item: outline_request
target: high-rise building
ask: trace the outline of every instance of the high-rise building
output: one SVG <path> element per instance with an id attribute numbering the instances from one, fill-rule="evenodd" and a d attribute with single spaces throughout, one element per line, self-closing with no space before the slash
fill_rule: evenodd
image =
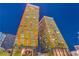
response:
<path id="1" fill-rule="evenodd" d="M 30 48 L 34 49 L 32 48 L 37 48 L 38 46 L 38 28 L 39 14 L 39 7 L 34 5 L 28 4 L 27 4 L 22 17 L 19 27 L 17 32 L 16 39 L 16 46 L 21 47 Z"/>
<path id="2" fill-rule="evenodd" d="M 57 26 L 54 20 L 53 19 L 53 18 L 46 16 L 45 15 L 42 19 L 41 21 L 40 19 L 39 27 L 40 41 L 41 46 L 42 50 L 42 52 L 46 53 L 46 51 L 49 55 L 62 56 L 66 56 L 70 55 L 70 53 L 68 49 L 68 47 L 66 43 L 59 30 L 57 27 Z M 51 54 L 51 52 L 52 52 L 52 53 Z"/>

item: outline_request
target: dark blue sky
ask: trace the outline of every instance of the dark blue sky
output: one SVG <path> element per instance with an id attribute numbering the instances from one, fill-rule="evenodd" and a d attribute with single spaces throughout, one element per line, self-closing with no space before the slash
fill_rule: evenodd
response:
<path id="1" fill-rule="evenodd" d="M 74 47 L 72 47 L 76 44 L 79 44 L 79 39 L 77 39 L 77 32 L 79 32 L 79 4 L 63 4 L 65 3 L 61 4 L 57 4 L 54 3 L 50 4 L 33 4 L 39 6 L 40 6 L 40 20 L 44 15 L 52 17 L 55 19 L 56 23 L 62 34 L 70 49 L 70 50 L 74 50 Z M 22 15 L 25 8 L 26 4 L 0 4 L 0 32 L 6 32 L 12 34 L 16 34 L 18 28 Z"/>

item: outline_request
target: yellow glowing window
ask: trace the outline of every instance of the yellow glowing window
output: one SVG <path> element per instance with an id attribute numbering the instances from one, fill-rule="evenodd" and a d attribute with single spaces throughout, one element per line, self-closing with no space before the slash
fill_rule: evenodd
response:
<path id="1" fill-rule="evenodd" d="M 35 46 L 35 41 L 33 40 L 31 40 L 31 46 Z"/>
<path id="2" fill-rule="evenodd" d="M 27 42 L 30 47 L 31 44 L 31 40 L 29 38 Z"/>
<path id="3" fill-rule="evenodd" d="M 36 38 L 38 36 L 38 32 L 37 32 L 34 33 Z"/>
<path id="4" fill-rule="evenodd" d="M 35 15 L 33 18 L 36 19 Z"/>
<path id="5" fill-rule="evenodd" d="M 31 27 L 33 24 L 31 20 L 30 25 Z"/>

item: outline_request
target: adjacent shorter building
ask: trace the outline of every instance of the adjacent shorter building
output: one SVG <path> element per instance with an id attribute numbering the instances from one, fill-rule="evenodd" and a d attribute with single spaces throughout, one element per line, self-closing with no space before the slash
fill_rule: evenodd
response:
<path id="1" fill-rule="evenodd" d="M 72 56 L 78 56 L 77 52 L 75 51 L 71 51 Z"/>
<path id="2" fill-rule="evenodd" d="M 70 56 L 71 55 L 67 45 L 59 30 L 55 22 L 52 17 L 44 16 L 41 20 L 39 24 L 39 33 L 40 37 L 41 51 L 42 53 L 46 53 L 47 51 L 48 55 L 61 56 Z"/>
<path id="3" fill-rule="evenodd" d="M 7 34 L 5 34 L 6 36 L 1 46 L 2 48 L 7 49 L 11 49 L 13 46 L 15 42 L 15 35 Z"/>
<path id="4" fill-rule="evenodd" d="M 13 47 L 15 40 L 15 35 L 4 33 L 0 32 L 0 47 L 5 49 L 9 49 Z"/>
<path id="5" fill-rule="evenodd" d="M 6 36 L 4 33 L 0 32 L 0 48 Z"/>
<path id="6" fill-rule="evenodd" d="M 75 45 L 74 48 L 75 46 L 75 51 L 71 51 L 72 56 L 79 56 L 79 45 Z"/>

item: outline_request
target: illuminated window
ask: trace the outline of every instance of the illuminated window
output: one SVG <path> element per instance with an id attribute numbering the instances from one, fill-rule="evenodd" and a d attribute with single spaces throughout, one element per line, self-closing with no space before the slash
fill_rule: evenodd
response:
<path id="1" fill-rule="evenodd" d="M 59 31 L 55 32 L 59 34 Z"/>
<path id="2" fill-rule="evenodd" d="M 24 34 L 21 34 L 21 38 L 24 38 Z"/>
<path id="3" fill-rule="evenodd" d="M 30 26 L 33 26 L 32 20 L 30 23 Z"/>
<path id="4" fill-rule="evenodd" d="M 51 39 L 54 41 L 56 39 Z"/>
<path id="5" fill-rule="evenodd" d="M 26 16 L 26 20 L 28 20 L 29 16 Z"/>
<path id="6" fill-rule="evenodd" d="M 50 30 L 47 31 L 50 33 Z"/>
<path id="7" fill-rule="evenodd" d="M 54 38 L 54 34 L 52 34 L 52 38 Z"/>
<path id="8" fill-rule="evenodd" d="M 31 46 L 35 46 L 35 41 L 33 40 L 31 40 Z"/>
<path id="9" fill-rule="evenodd" d="M 27 34 L 29 31 L 29 29 L 26 29 Z"/>

